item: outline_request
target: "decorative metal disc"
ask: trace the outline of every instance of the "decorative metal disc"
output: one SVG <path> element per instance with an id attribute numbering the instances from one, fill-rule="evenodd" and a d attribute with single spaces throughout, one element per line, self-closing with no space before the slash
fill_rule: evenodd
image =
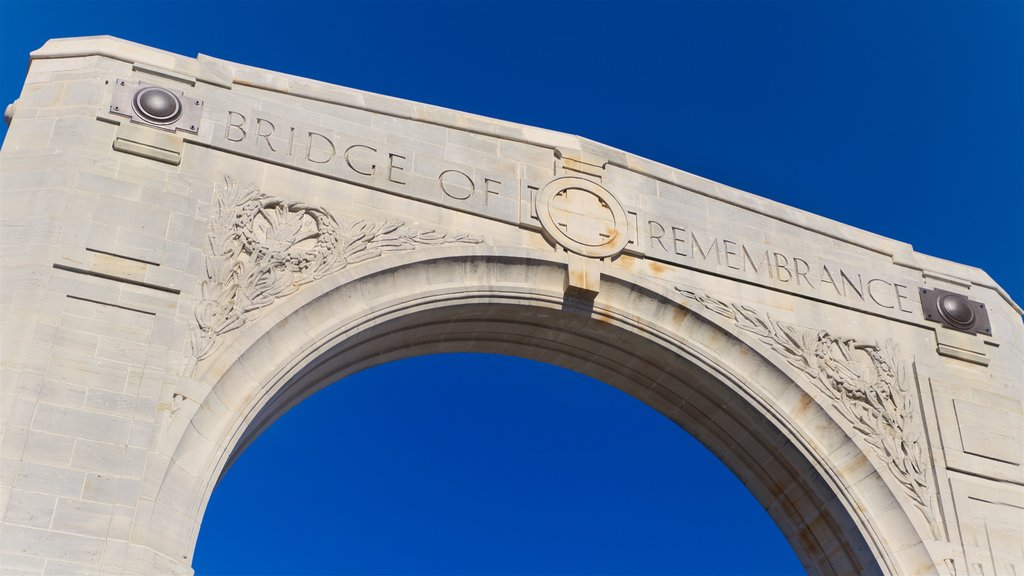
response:
<path id="1" fill-rule="evenodd" d="M 142 82 L 119 79 L 115 82 L 108 111 L 112 114 L 129 118 L 131 122 L 170 132 L 182 131 L 194 134 L 198 133 L 203 110 L 203 101 L 178 90 Z"/>
<path id="2" fill-rule="evenodd" d="M 157 124 L 169 124 L 174 122 L 182 115 L 182 104 L 178 97 L 168 90 L 157 86 L 146 86 L 139 89 L 132 98 L 132 107 L 137 114 L 148 121 Z"/>
<path id="3" fill-rule="evenodd" d="M 947 322 L 961 329 L 969 329 L 974 323 L 976 316 L 971 307 L 969 300 L 964 296 L 956 294 L 945 294 L 937 298 L 937 309 L 941 317 Z"/>
<path id="4" fill-rule="evenodd" d="M 986 307 L 983 303 L 971 300 L 966 295 L 944 290 L 937 288 L 932 289 L 920 288 L 920 294 L 922 309 L 926 320 L 939 323 L 948 328 L 972 334 L 982 333 L 991 336 L 992 332 L 991 325 Z"/>

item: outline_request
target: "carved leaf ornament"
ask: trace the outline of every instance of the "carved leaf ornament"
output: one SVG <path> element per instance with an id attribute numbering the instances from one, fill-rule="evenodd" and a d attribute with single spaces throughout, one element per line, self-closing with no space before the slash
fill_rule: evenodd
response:
<path id="1" fill-rule="evenodd" d="M 253 187 L 241 187 L 227 177 L 224 191 L 216 198 L 205 239 L 204 252 L 206 278 L 201 282 L 199 298 L 190 324 L 188 374 L 193 373 L 198 362 L 207 358 L 217 349 L 221 336 L 244 325 L 256 317 L 259 310 L 296 291 L 303 285 L 322 278 L 353 264 L 392 252 L 412 250 L 422 245 L 475 244 L 483 241 L 475 236 L 422 230 L 400 221 L 376 221 L 356 220 L 343 224 L 322 208 L 271 196 Z"/>
<path id="2" fill-rule="evenodd" d="M 712 312 L 731 321 L 738 328 L 752 335 L 782 357 L 830 399 L 832 408 L 850 424 L 874 450 L 925 517 L 935 536 L 939 535 L 936 516 L 933 512 L 932 490 L 929 484 L 929 464 L 914 423 L 915 413 L 913 396 L 897 358 L 898 347 L 890 341 L 883 346 L 877 343 L 833 335 L 826 330 L 810 331 L 775 320 L 748 306 L 725 302 L 714 297 L 677 287 L 679 293 L 698 302 Z"/>

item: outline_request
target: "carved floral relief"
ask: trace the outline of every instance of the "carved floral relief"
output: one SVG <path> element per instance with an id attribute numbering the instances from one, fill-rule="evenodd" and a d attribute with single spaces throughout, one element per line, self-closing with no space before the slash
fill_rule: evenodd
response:
<path id="1" fill-rule="evenodd" d="M 930 485 L 930 459 L 920 438 L 914 396 L 898 358 L 898 347 L 890 341 L 883 344 L 834 335 L 826 330 L 810 331 L 776 320 L 749 306 L 726 302 L 708 295 L 677 287 L 679 293 L 702 304 L 706 309 L 732 322 L 734 326 L 754 336 L 798 370 L 804 378 L 829 398 L 832 408 L 855 429 L 885 465 L 924 516 L 936 538 L 941 537 L 937 515 L 933 509 L 933 489 Z"/>
<path id="2" fill-rule="evenodd" d="M 188 350 L 190 357 L 185 374 L 192 375 L 198 363 L 216 352 L 223 335 L 241 327 L 255 318 L 261 309 L 298 290 L 304 285 L 332 274 L 350 265 L 392 252 L 413 250 L 420 246 L 481 243 L 481 238 L 464 234 L 452 234 L 419 228 L 401 221 L 339 220 L 322 208 L 269 195 L 251 186 L 242 187 L 227 177 L 224 189 L 215 200 L 204 245 L 205 279 L 200 283 L 199 300 L 190 323 Z"/>

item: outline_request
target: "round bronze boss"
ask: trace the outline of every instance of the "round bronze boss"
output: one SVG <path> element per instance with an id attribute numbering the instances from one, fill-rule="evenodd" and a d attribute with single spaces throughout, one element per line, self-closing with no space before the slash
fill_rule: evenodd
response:
<path id="1" fill-rule="evenodd" d="M 132 99 L 132 106 L 137 114 L 147 121 L 156 124 L 169 124 L 174 122 L 182 115 L 182 106 L 178 97 L 169 90 L 154 86 L 146 86 L 136 92 Z"/>

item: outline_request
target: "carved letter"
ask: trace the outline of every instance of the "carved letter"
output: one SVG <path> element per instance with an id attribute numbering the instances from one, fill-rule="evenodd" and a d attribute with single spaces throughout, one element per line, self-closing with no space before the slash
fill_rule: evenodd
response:
<path id="1" fill-rule="evenodd" d="M 886 305 L 879 301 L 876 296 L 872 288 L 873 283 L 880 282 L 889 286 L 892 286 L 891 283 L 881 279 L 874 278 L 867 281 L 867 290 L 869 295 L 874 302 L 880 306 L 884 308 L 891 309 L 895 307 L 892 305 Z"/>
<path id="2" fill-rule="evenodd" d="M 311 161 L 309 162 L 324 164 L 331 160 L 336 155 L 336 149 L 332 141 L 324 135 L 313 132 L 309 132 L 306 156 L 306 160 Z M 326 159 L 321 160 L 317 160 L 312 157 L 314 136 L 315 136 L 323 140 L 330 148 L 330 152 Z"/>
<path id="3" fill-rule="evenodd" d="M 500 181 L 488 178 L 484 178 L 484 188 L 485 194 L 484 196 L 485 204 L 489 204 L 489 196 L 493 194 L 494 195 L 500 195 L 500 191 L 491 188 L 490 184 L 502 185 Z"/>
<path id="4" fill-rule="evenodd" d="M 718 248 L 718 240 L 714 239 L 706 251 L 702 247 L 695 234 L 691 231 L 691 240 L 696 249 L 693 253 L 694 256 L 699 253 L 704 260 L 706 261 L 711 253 L 714 252 L 716 257 L 716 263 L 720 263 L 721 259 Z"/>
<path id="5" fill-rule="evenodd" d="M 858 282 L 856 287 L 844 270 L 840 269 L 841 280 L 843 283 L 844 291 L 843 289 L 844 296 L 848 296 L 845 289 L 845 286 L 849 285 L 861 300 L 864 301 L 863 288 L 863 281 L 861 275 L 857 273 Z"/>
<path id="6" fill-rule="evenodd" d="M 743 262 L 743 270 L 745 271 L 749 262 L 750 268 L 754 271 L 755 275 L 759 272 L 758 268 L 747 249 L 745 245 L 742 245 L 742 249 L 744 257 Z M 761 262 L 764 266 L 770 278 L 773 278 L 772 270 L 767 249 L 762 255 Z"/>
<path id="7" fill-rule="evenodd" d="M 773 252 L 777 279 L 783 282 L 788 282 L 792 276 L 792 274 L 788 268 L 788 259 L 785 255 L 778 252 Z M 785 271 L 785 277 L 781 274 Z"/>
<path id="8" fill-rule="evenodd" d="M 369 176 L 373 176 L 375 172 L 376 164 L 370 160 L 368 169 L 365 171 L 361 170 L 355 166 L 352 162 L 351 154 L 354 149 L 359 148 L 368 149 L 371 153 L 375 153 L 378 151 L 371 147 L 357 144 L 348 147 L 344 153 L 344 158 L 346 163 L 350 169 L 359 174 Z"/>
<path id="9" fill-rule="evenodd" d="M 246 124 L 246 117 L 238 112 L 228 111 L 228 121 L 225 130 L 224 138 L 229 141 L 234 142 L 240 142 L 244 140 L 247 134 L 243 126 Z M 233 128 L 237 129 L 240 135 L 237 139 L 231 138 L 231 129 Z M 239 119 L 237 124 L 232 121 L 235 116 Z"/>
<path id="10" fill-rule="evenodd" d="M 680 245 L 685 245 L 685 237 L 680 238 L 679 232 L 685 233 L 687 231 L 685 229 L 672 226 L 673 237 L 674 251 L 677 255 L 683 256 L 687 256 L 685 250 L 681 250 Z"/>
<path id="11" fill-rule="evenodd" d="M 290 127 L 289 134 L 288 146 L 288 150 L 287 154 L 289 157 L 293 155 L 294 150 L 295 132 L 295 126 Z"/>
<path id="12" fill-rule="evenodd" d="M 439 177 L 439 181 L 442 191 L 451 198 L 459 200 L 466 200 L 475 192 L 475 186 L 471 177 L 460 171 L 452 169 L 448 169 L 441 173 Z M 454 183 L 446 183 L 446 175 L 456 174 L 465 179 L 468 183 L 468 187 L 461 186 Z"/>
<path id="13" fill-rule="evenodd" d="M 273 133 L 275 129 L 274 124 L 267 120 L 260 118 L 256 118 L 256 132 L 253 145 L 254 149 L 258 147 L 258 141 L 260 137 L 264 138 L 266 141 L 268 146 L 272 152 L 277 152 L 270 141 L 270 137 Z M 261 132 L 261 128 L 264 124 L 269 125 L 270 131 L 266 133 Z"/>
<path id="14" fill-rule="evenodd" d="M 798 286 L 800 283 L 800 279 L 802 276 L 807 283 L 812 289 L 814 287 L 807 275 L 810 270 L 809 264 L 804 260 L 800 258 L 794 258 L 794 270 L 796 279 Z M 801 263 L 803 266 L 803 271 L 801 271 Z"/>
<path id="15" fill-rule="evenodd" d="M 669 252 L 663 242 L 663 236 L 665 232 L 665 228 L 659 223 L 649 219 L 649 236 L 652 247 L 655 240 L 664 252 Z M 655 231 L 655 227 L 659 228 L 656 235 Z"/>
<path id="16" fill-rule="evenodd" d="M 899 284 L 894 284 L 897 298 L 897 303 L 900 311 L 908 313 L 912 313 L 912 309 L 905 309 L 903 306 L 903 301 L 907 299 L 907 295 L 901 293 L 900 290 L 902 288 L 906 289 L 907 286 Z"/>
<path id="17" fill-rule="evenodd" d="M 735 242 L 723 239 L 722 243 L 725 256 L 725 260 L 728 267 L 736 270 L 740 270 L 742 266 L 734 265 L 731 261 L 730 256 L 738 255 L 738 253 L 735 249 L 736 244 Z"/>
<path id="18" fill-rule="evenodd" d="M 389 181 L 400 184 L 405 184 L 406 182 L 400 174 L 401 172 L 405 172 L 405 166 L 401 166 L 396 163 L 396 160 L 406 160 L 406 157 L 398 154 L 389 153 L 389 168 L 388 177 Z"/>
<path id="19" fill-rule="evenodd" d="M 827 284 L 831 284 L 835 290 L 838 295 L 843 295 L 839 287 L 836 283 L 832 274 L 825 264 L 822 267 L 822 272 L 820 277 L 820 281 L 822 285 Z"/>

